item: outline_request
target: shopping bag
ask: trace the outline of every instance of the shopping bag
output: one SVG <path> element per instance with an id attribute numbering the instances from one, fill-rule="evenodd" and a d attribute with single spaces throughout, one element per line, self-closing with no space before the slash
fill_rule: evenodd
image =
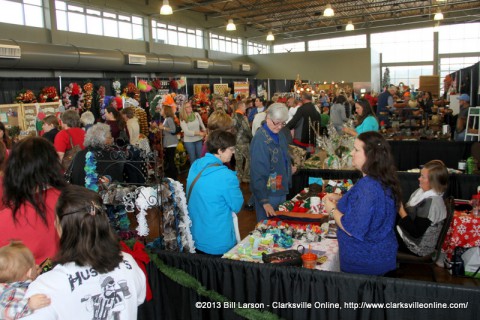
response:
<path id="1" fill-rule="evenodd" d="M 474 248 L 470 248 L 462 254 L 462 258 L 464 262 L 465 272 L 465 276 L 473 277 L 476 278 L 480 278 L 480 247 L 472 247 Z"/>

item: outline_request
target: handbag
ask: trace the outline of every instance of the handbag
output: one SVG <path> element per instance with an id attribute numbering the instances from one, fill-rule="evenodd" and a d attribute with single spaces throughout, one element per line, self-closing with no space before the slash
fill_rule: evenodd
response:
<path id="1" fill-rule="evenodd" d="M 78 145 L 73 145 L 72 137 L 68 131 L 66 131 L 69 136 L 69 140 L 71 148 L 68 150 L 66 150 L 64 156 L 62 160 L 62 166 L 66 172 L 67 172 L 72 165 L 73 160 L 75 156 L 78 152 L 82 150 L 80 146 Z"/>
<path id="2" fill-rule="evenodd" d="M 302 253 L 297 250 L 287 250 L 269 254 L 262 253 L 262 259 L 264 263 L 273 263 L 284 266 L 302 266 L 302 259 L 301 257 Z"/>

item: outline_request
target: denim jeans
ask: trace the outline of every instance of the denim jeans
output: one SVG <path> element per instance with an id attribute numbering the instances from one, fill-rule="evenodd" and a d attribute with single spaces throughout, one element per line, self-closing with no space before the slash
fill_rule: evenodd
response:
<path id="1" fill-rule="evenodd" d="M 192 163 L 197 159 L 201 157 L 202 146 L 203 144 L 202 140 L 198 140 L 200 141 L 192 142 L 184 142 L 184 145 L 187 152 L 189 156 L 190 162 L 190 164 L 194 164 Z"/>

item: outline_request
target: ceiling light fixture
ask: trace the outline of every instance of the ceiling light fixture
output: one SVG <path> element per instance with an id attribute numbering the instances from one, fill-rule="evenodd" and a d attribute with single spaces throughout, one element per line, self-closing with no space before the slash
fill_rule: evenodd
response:
<path id="1" fill-rule="evenodd" d="M 229 19 L 226 28 L 227 31 L 234 31 L 236 30 L 236 26 L 233 21 L 233 19 Z"/>
<path id="2" fill-rule="evenodd" d="M 351 20 L 349 20 L 347 25 L 346 26 L 346 31 L 353 31 L 355 28 Z"/>
<path id="3" fill-rule="evenodd" d="M 274 35 L 273 35 L 272 31 L 269 31 L 266 38 L 267 41 L 274 41 L 275 39 Z"/>
<path id="4" fill-rule="evenodd" d="M 439 8 L 436 14 L 435 12 L 434 19 L 436 21 L 443 20 L 444 18 L 443 14 L 440 10 Z"/>
<path id="5" fill-rule="evenodd" d="M 331 4 L 327 4 L 325 9 L 323 13 L 323 15 L 327 17 L 331 17 L 334 16 L 334 10 L 332 8 Z"/>
<path id="6" fill-rule="evenodd" d="M 160 14 L 163 15 L 171 15 L 173 12 L 172 8 L 169 4 L 169 1 L 167 0 L 163 0 L 163 4 L 160 10 Z"/>

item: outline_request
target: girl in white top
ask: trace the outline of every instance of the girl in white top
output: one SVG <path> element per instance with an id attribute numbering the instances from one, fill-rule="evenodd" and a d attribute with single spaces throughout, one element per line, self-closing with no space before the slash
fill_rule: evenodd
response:
<path id="1" fill-rule="evenodd" d="M 129 140 L 131 145 L 137 145 L 139 140 L 140 132 L 140 128 L 138 120 L 135 116 L 135 112 L 134 107 L 129 107 L 122 109 L 122 111 L 121 112 L 126 122 L 127 132 L 128 130 Z"/>
<path id="2" fill-rule="evenodd" d="M 191 164 L 197 159 L 201 157 L 202 147 L 203 143 L 202 141 L 206 134 L 206 129 L 201 118 L 199 114 L 193 111 L 192 107 L 191 102 L 187 102 L 180 111 L 180 123 L 182 130 L 184 133 L 184 143 L 185 147 L 190 159 Z"/>
<path id="3" fill-rule="evenodd" d="M 27 298 L 40 293 L 46 294 L 52 300 L 50 305 L 37 311 L 24 319 L 74 319 L 78 320 L 105 319 L 137 319 L 137 307 L 144 302 L 146 294 L 146 279 L 144 273 L 138 266 L 132 256 L 121 251 L 118 239 L 110 227 L 107 215 L 103 209 L 101 199 L 97 193 L 80 186 L 71 185 L 62 192 L 57 204 L 57 218 L 56 225 L 60 238 L 60 247 L 59 252 L 55 260 L 58 264 L 50 271 L 39 276 L 29 287 L 26 296 Z"/>

